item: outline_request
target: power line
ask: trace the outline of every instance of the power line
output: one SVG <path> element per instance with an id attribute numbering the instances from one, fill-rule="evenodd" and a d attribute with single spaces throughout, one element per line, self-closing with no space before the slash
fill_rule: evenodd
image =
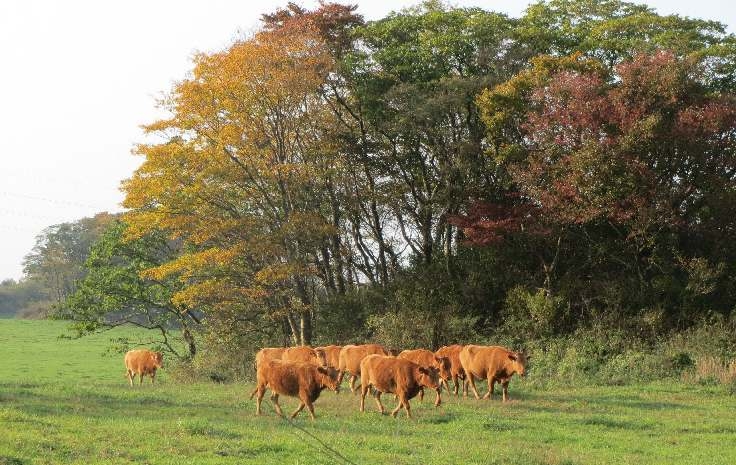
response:
<path id="1" fill-rule="evenodd" d="M 306 439 L 295 432 L 293 434 L 308 445 L 324 455 L 330 460 L 337 460 L 350 465 L 358 465 L 340 453 L 314 434 L 302 427 L 298 425 L 289 417 L 285 415 L 278 415 L 278 414 L 272 404 L 266 403 L 274 412 L 278 416 L 295 429 L 300 431 L 311 438 L 319 444 L 319 446 L 312 444 L 305 440 Z"/>
<path id="2" fill-rule="evenodd" d="M 44 227 L 32 228 L 20 227 L 13 225 L 4 224 L 0 223 L 0 229 L 11 230 L 22 232 L 32 232 L 38 234 L 44 229 Z"/>
<path id="3" fill-rule="evenodd" d="M 4 208 L 0 208 L 0 215 L 5 216 L 10 216 L 28 218 L 37 219 L 47 221 L 47 220 L 54 221 L 58 221 L 60 218 L 47 215 L 40 215 L 20 210 L 10 209 Z"/>
<path id="4" fill-rule="evenodd" d="M 0 191 L 0 196 L 20 198 L 31 200 L 44 202 L 56 205 L 70 206 L 74 207 L 89 208 L 100 210 L 105 210 L 113 208 L 109 205 L 107 206 L 95 205 L 72 201 L 62 200 L 46 198 L 46 197 L 4 191 Z M 112 207 L 120 207 L 116 205 Z"/>

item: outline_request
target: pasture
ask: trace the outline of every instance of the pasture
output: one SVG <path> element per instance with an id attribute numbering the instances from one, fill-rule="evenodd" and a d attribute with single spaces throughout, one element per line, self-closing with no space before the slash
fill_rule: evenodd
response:
<path id="1" fill-rule="evenodd" d="M 358 413 L 358 398 L 343 390 L 339 395 L 325 391 L 316 403 L 317 422 L 311 422 L 304 412 L 292 422 L 275 417 L 269 401 L 264 401 L 266 416 L 255 417 L 254 402 L 247 398 L 254 387 L 250 384 L 174 383 L 164 368 L 153 387 L 148 378 L 142 387 L 130 388 L 123 376 L 122 355 L 106 353 L 111 338 L 133 330 L 126 329 L 78 340 L 57 339 L 64 330 L 63 322 L 0 320 L 0 465 L 41 464 L 333 464 L 337 463 L 446 464 L 736 464 L 736 398 L 721 387 L 690 385 L 672 381 L 643 385 L 534 388 L 516 377 L 511 384 L 512 403 L 502 404 L 497 396 L 491 402 L 443 396 L 443 406 L 432 408 L 433 392 L 422 401 L 412 400 L 413 421 L 402 412 L 398 419 L 379 415 L 372 399 L 366 402 L 367 413 Z M 281 398 L 284 411 L 291 412 L 297 404 L 295 399 Z M 385 396 L 386 407 L 394 407 L 393 396 Z M 532 364 L 529 377 L 535 376 Z"/>

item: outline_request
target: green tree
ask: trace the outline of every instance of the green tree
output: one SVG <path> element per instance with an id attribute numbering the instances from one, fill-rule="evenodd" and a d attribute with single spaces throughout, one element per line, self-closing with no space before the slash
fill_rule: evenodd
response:
<path id="1" fill-rule="evenodd" d="M 201 323 L 197 310 L 172 303 L 172 296 L 181 287 L 179 282 L 173 279 L 159 280 L 148 279 L 141 276 L 143 271 L 171 260 L 181 252 L 179 242 L 167 240 L 163 234 L 155 231 L 133 240 L 123 240 L 128 226 L 122 221 L 116 220 L 110 224 L 105 232 L 93 246 L 85 264 L 87 273 L 74 292 L 68 296 L 62 308 L 54 316 L 72 321 L 72 327 L 81 336 L 89 333 L 107 330 L 122 325 L 134 325 L 155 331 L 159 336 L 157 342 L 181 359 L 193 358 L 198 350 L 194 334 Z M 182 341 L 187 351 L 181 351 Z"/>
<path id="2" fill-rule="evenodd" d="M 113 219 L 113 215 L 106 213 L 100 213 L 91 218 L 84 218 L 75 222 L 58 224 L 48 227 L 36 238 L 36 242 L 32 250 L 24 259 L 24 268 L 25 280 L 35 281 L 42 287 L 49 300 L 49 306 L 44 312 L 50 311 L 52 306 L 61 306 L 68 295 L 74 292 L 77 283 L 85 274 L 84 263 L 89 253 L 90 247 Z"/>

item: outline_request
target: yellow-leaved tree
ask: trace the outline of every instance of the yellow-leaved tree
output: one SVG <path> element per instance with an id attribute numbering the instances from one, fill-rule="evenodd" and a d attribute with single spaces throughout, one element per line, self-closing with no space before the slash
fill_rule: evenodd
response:
<path id="1" fill-rule="evenodd" d="M 173 260 L 143 273 L 151 280 L 175 276 L 185 285 L 174 297 L 176 304 L 209 312 L 221 323 L 232 325 L 257 324 L 266 318 L 287 328 L 294 344 L 309 344 L 312 337 L 311 315 L 315 295 L 323 287 L 325 254 L 337 233 L 330 211 L 325 211 L 342 168 L 324 138 L 333 117 L 318 92 L 333 67 L 333 60 L 317 31 L 307 23 L 295 23 L 290 26 L 260 32 L 220 52 L 195 56 L 192 75 L 178 84 L 161 104 L 172 116 L 144 127 L 161 142 L 139 145 L 135 151 L 146 159 L 132 177 L 123 183 L 130 235 L 134 237 L 158 229 L 184 242 L 185 253 Z"/>

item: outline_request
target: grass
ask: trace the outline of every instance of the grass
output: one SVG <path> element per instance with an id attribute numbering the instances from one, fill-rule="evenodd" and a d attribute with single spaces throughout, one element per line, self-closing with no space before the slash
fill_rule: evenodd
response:
<path id="1" fill-rule="evenodd" d="M 106 353 L 110 338 L 131 333 L 131 328 L 74 341 L 56 338 L 64 329 L 63 322 L 0 320 L 0 464 L 324 464 L 345 463 L 368 464 L 568 464 L 736 464 L 736 424 L 733 420 L 736 401 L 723 387 L 666 382 L 642 385 L 594 387 L 570 386 L 544 390 L 534 389 L 520 380 L 511 381 L 511 403 L 444 397 L 441 408 L 432 408 L 433 394 L 422 403 L 412 400 L 414 420 L 379 415 L 372 400 L 366 403 L 367 413 L 358 412 L 358 398 L 348 393 L 325 392 L 316 403 L 317 422 L 311 422 L 303 412 L 293 423 L 276 417 L 268 400 L 264 401 L 266 416 L 254 416 L 254 402 L 248 399 L 251 384 L 174 383 L 163 369 L 154 385 L 129 388 L 123 376 L 122 356 Z M 294 399 L 282 398 L 285 412 L 295 409 Z M 394 405 L 393 396 L 384 396 L 387 408 Z"/>

